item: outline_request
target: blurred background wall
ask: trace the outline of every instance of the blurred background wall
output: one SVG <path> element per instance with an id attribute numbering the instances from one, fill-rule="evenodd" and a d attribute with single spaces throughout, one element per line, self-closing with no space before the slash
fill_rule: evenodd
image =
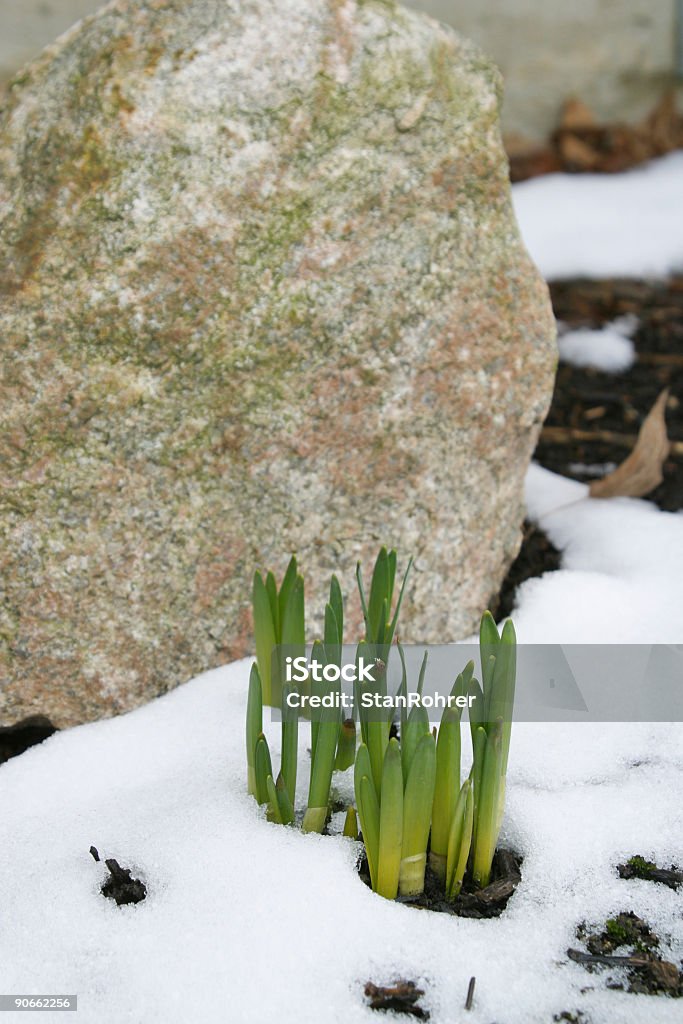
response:
<path id="1" fill-rule="evenodd" d="M 546 136 L 556 125 L 562 102 L 573 95 L 579 97 L 593 109 L 601 121 L 640 119 L 676 79 L 678 8 L 683 6 L 675 0 L 406 0 L 408 5 L 426 11 L 454 26 L 481 45 L 496 61 L 505 78 L 504 129 L 538 139 Z"/>
<path id="2" fill-rule="evenodd" d="M 566 98 L 577 95 L 593 109 L 600 120 L 635 121 L 651 108 L 665 89 L 676 82 L 677 40 L 681 28 L 676 14 L 683 4 L 677 0 L 477 0 L 406 0 L 408 5 L 434 15 L 476 41 L 498 64 L 507 80 L 503 122 L 506 131 L 541 140 L 556 126 L 560 107 Z M 98 9 L 102 0 L 0 0 L 0 81 L 6 80 L 26 61 L 79 18 Z"/>

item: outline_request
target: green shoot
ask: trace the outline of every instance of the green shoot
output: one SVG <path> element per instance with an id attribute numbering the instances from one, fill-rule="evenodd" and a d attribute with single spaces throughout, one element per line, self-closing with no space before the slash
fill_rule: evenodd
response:
<path id="1" fill-rule="evenodd" d="M 350 718 L 343 721 L 340 728 L 334 768 L 338 771 L 345 771 L 354 764 L 356 752 L 356 727 L 354 718 Z"/>
<path id="2" fill-rule="evenodd" d="M 375 564 L 372 575 L 369 600 L 366 599 L 360 563 L 357 564 L 356 576 L 365 626 L 365 640 L 375 648 L 375 656 L 386 662 L 397 624 L 406 584 L 412 563 L 410 559 L 404 575 L 393 615 L 391 616 L 397 559 L 396 550 L 388 551 L 384 546 L 380 551 Z"/>
<path id="3" fill-rule="evenodd" d="M 325 681 L 326 667 L 342 668 L 344 610 L 340 582 L 333 576 L 325 609 L 323 639 L 315 641 L 311 658 L 322 667 L 322 678 L 310 678 L 302 684 L 312 695 L 335 698 L 316 707 L 311 719 L 311 771 L 303 832 L 322 832 L 328 820 L 332 772 L 354 766 L 355 807 L 348 807 L 343 835 L 357 839 L 362 830 L 372 888 L 387 898 L 418 895 L 424 890 L 428 848 L 430 868 L 441 882 L 447 899 L 455 900 L 465 885 L 488 886 L 503 816 L 516 678 L 516 639 L 513 625 L 508 620 L 500 633 L 489 611 L 483 615 L 480 627 L 481 684 L 474 677 L 474 663 L 468 663 L 452 685 L 451 697 L 475 697 L 468 711 L 474 761 L 468 779 L 461 780 L 461 708 L 453 703 L 444 710 L 439 729 L 431 729 L 428 711 L 419 701 L 408 709 L 401 703 L 399 739 L 390 738 L 392 714 L 388 707 L 364 707 L 361 698 L 365 692 L 387 697 L 387 664 L 412 560 L 408 564 L 395 602 L 396 552 L 382 548 L 375 563 L 367 595 L 359 564 L 356 574 L 366 633 L 356 649 L 356 666 L 374 664 L 374 680 L 355 683 L 354 692 L 361 742 L 356 750 L 356 720 L 352 715 L 342 721 L 339 680 Z M 294 822 L 298 744 L 298 714 L 285 701 L 293 685 L 284 683 L 284 656 L 273 658 L 273 647 L 287 645 L 288 653 L 305 652 L 303 580 L 292 557 L 279 589 L 272 573 L 254 575 L 253 598 L 257 661 L 250 673 L 246 721 L 247 789 L 267 810 L 268 819 L 283 825 Z M 263 732 L 263 704 L 283 703 L 281 770 L 275 782 L 268 745 Z M 402 672 L 398 694 L 407 698 L 408 686 L 405 652 L 397 643 Z M 419 671 L 417 695 L 422 696 L 427 664 L 426 652 Z"/>
<path id="4" fill-rule="evenodd" d="M 253 664 L 251 669 L 248 694 L 246 724 L 246 747 L 247 757 L 248 791 L 253 797 L 257 795 L 255 764 L 256 746 L 259 738 L 262 734 L 262 693 L 261 682 L 257 666 Z"/>
<path id="5" fill-rule="evenodd" d="M 297 570 L 296 558 L 292 556 L 279 590 L 272 572 L 267 573 L 264 580 L 259 571 L 254 574 L 252 596 L 256 654 L 256 663 L 251 672 L 247 716 L 247 744 L 248 790 L 262 803 L 269 803 L 271 820 L 292 819 L 296 793 L 298 746 L 298 712 L 286 705 L 286 697 L 292 688 L 283 684 L 284 675 L 282 657 L 275 658 L 278 646 L 287 645 L 291 654 L 303 653 L 305 646 L 304 615 L 304 580 Z M 256 778 L 256 749 L 262 726 L 262 708 L 264 704 L 282 708 L 282 738 L 281 771 L 277 781 L 285 792 L 277 805 L 273 803 L 266 777 Z M 261 756 L 261 768 L 265 764 L 263 750 Z"/>
<path id="6" fill-rule="evenodd" d="M 493 858 L 498 837 L 498 822 L 500 799 L 500 788 L 502 781 L 502 721 L 500 718 L 488 732 L 485 744 L 478 805 L 477 810 L 477 824 L 476 843 L 473 850 L 472 872 L 475 883 L 482 888 L 488 885 Z"/>
<path id="7" fill-rule="evenodd" d="M 267 804 L 269 800 L 267 781 L 268 777 L 272 775 L 272 768 L 270 754 L 267 742 L 262 732 L 258 737 L 255 749 L 255 774 L 256 798 L 259 804 Z"/>
<path id="8" fill-rule="evenodd" d="M 402 896 L 416 895 L 423 891 L 435 780 L 436 764 L 435 742 L 431 733 L 427 732 L 418 742 L 405 785 L 403 835 L 400 867 L 399 890 Z"/>
<path id="9" fill-rule="evenodd" d="M 340 710 L 337 706 L 330 708 L 324 707 L 314 713 L 317 720 L 311 723 L 315 726 L 315 743 L 312 755 L 308 802 L 303 823 L 303 832 L 323 832 L 328 814 L 329 795 L 340 729 Z M 322 696 L 336 692 L 338 685 L 323 682 L 312 682 L 313 692 Z M 322 664 L 329 664 L 326 660 L 326 647 L 317 640 L 313 646 L 312 658 Z"/>
<path id="10" fill-rule="evenodd" d="M 294 804 L 296 792 L 297 767 L 298 755 L 298 715 L 297 710 L 289 707 L 286 700 L 287 696 L 294 688 L 290 685 L 285 684 L 283 691 L 282 718 L 282 731 L 281 774 L 290 802 Z"/>
<path id="11" fill-rule="evenodd" d="M 366 745 L 362 742 L 357 751 L 354 776 L 356 804 L 365 847 L 372 887 L 376 892 L 378 877 L 380 810 L 375 787 L 372 778 L 372 772 L 369 753 Z"/>
<path id="12" fill-rule="evenodd" d="M 355 807 L 349 806 L 347 809 L 343 831 L 343 836 L 357 840 L 358 838 L 358 834 L 357 813 Z"/>
<path id="13" fill-rule="evenodd" d="M 461 890 L 466 869 L 471 845 L 474 813 L 474 800 L 471 779 L 467 778 L 460 791 L 453 816 L 448 843 L 445 883 L 446 895 L 450 900 L 455 899 Z"/>
<path id="14" fill-rule="evenodd" d="M 482 688 L 472 679 L 468 691 L 476 696 L 470 715 L 473 749 L 473 773 L 474 813 L 471 858 L 472 877 L 476 885 L 483 887 L 489 884 L 493 859 L 503 817 L 516 676 L 516 638 L 512 621 L 507 621 L 500 635 L 490 612 L 486 612 L 482 618 L 480 630 L 480 652 L 482 671 Z"/>
<path id="15" fill-rule="evenodd" d="M 278 797 L 275 784 L 271 775 L 268 775 L 267 780 L 268 806 L 267 819 L 276 823 L 283 824 L 282 816 L 280 810 Z"/>
<path id="16" fill-rule="evenodd" d="M 282 824 L 291 824 L 294 820 L 294 808 L 286 785 L 283 778 L 282 773 L 279 773 L 276 785 L 276 792 L 280 817 Z"/>
<path id="17" fill-rule="evenodd" d="M 441 719 L 436 748 L 436 779 L 433 805 L 430 856 L 430 865 L 438 878 L 444 881 L 446 876 L 446 865 L 452 821 L 460 791 L 460 772 L 461 750 L 460 724 L 461 714 L 457 708 L 446 708 Z"/>
<path id="18" fill-rule="evenodd" d="M 346 759 L 351 752 L 351 764 L 355 750 L 355 724 L 351 737 L 349 729 L 343 730 L 340 707 L 336 705 L 331 708 L 323 708 L 313 716 L 311 723 L 311 748 L 312 752 L 308 804 L 303 823 L 303 832 L 323 832 L 327 819 L 331 781 L 337 760 L 340 737 L 343 733 L 346 744 Z M 341 668 L 342 660 L 343 628 L 343 603 L 341 591 L 337 577 L 332 576 L 329 600 L 325 608 L 324 643 L 317 641 L 313 646 L 312 658 L 323 666 L 334 665 Z M 322 696 L 330 694 L 336 697 L 340 691 L 340 684 L 311 681 L 312 691 Z M 348 751 L 352 738 L 353 752 Z"/>
<path id="19" fill-rule="evenodd" d="M 276 582 L 272 572 L 268 572 L 264 581 L 259 571 L 254 574 L 252 595 L 256 656 L 263 689 L 263 701 L 265 705 L 279 708 L 282 704 L 282 682 L 284 675 L 281 664 L 273 665 L 276 646 L 297 648 L 296 653 L 303 654 L 305 645 L 304 580 L 297 570 L 296 558 L 292 556 L 278 593 Z"/>
<path id="20" fill-rule="evenodd" d="M 403 801 L 403 778 L 400 749 L 396 739 L 391 739 L 386 750 L 383 767 L 381 796 L 377 884 L 377 893 L 389 899 L 394 899 L 398 893 L 399 877 L 401 865 L 404 816 Z"/>
<path id="21" fill-rule="evenodd" d="M 430 734 L 429 716 L 427 710 L 421 705 L 415 705 L 409 713 L 401 740 L 401 748 L 404 779 L 408 779 L 417 747 L 423 736 Z"/>

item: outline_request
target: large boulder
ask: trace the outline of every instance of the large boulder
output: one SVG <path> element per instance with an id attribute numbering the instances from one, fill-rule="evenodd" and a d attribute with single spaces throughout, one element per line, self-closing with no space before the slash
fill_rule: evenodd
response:
<path id="1" fill-rule="evenodd" d="M 0 724 L 8 725 L 40 713 L 59 727 L 124 710 L 251 648 L 250 579 L 256 565 L 282 569 L 295 550 L 306 572 L 313 617 L 320 612 L 330 571 L 351 582 L 358 557 L 369 566 L 381 542 L 417 557 L 405 604 L 404 639 L 450 641 L 471 631 L 519 547 L 524 473 L 550 398 L 555 358 L 554 330 L 546 289 L 519 240 L 499 133 L 500 75 L 475 47 L 435 21 L 381 0 L 118 0 L 65 35 L 14 81 L 0 127 L 3 382 L 0 393 L 0 460 L 3 490 Z M 360 621 L 356 600 L 349 601 L 350 640 Z"/>

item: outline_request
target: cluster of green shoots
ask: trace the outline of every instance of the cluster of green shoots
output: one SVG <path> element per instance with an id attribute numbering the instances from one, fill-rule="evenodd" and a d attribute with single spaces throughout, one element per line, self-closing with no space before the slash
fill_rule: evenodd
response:
<path id="1" fill-rule="evenodd" d="M 293 823 L 296 791 L 299 721 L 298 709 L 288 707 L 287 696 L 293 687 L 285 681 L 283 648 L 292 659 L 305 653 L 304 582 L 292 557 L 279 590 L 274 575 L 268 572 L 265 579 L 257 571 L 253 585 L 253 608 L 256 643 L 256 663 L 251 670 L 247 710 L 247 740 L 248 788 L 260 803 L 268 805 L 268 819 L 284 824 Z M 356 747 L 356 731 L 353 719 L 342 722 L 340 708 L 323 709 L 311 722 L 311 768 L 307 808 L 303 822 L 304 831 L 322 832 L 328 819 L 331 783 L 335 768 L 344 770 L 354 763 Z M 338 579 L 333 575 L 325 614 L 324 639 L 313 644 L 313 654 L 321 664 L 341 664 L 343 628 L 343 601 Z M 269 747 L 262 728 L 262 711 L 264 703 L 282 709 L 281 769 L 274 779 Z M 307 687 L 309 691 L 328 685 L 309 680 Z"/>
<path id="2" fill-rule="evenodd" d="M 375 682 L 355 683 L 354 711 L 360 727 L 360 744 L 356 750 L 356 718 L 343 718 L 338 702 L 333 701 L 311 720 L 311 765 L 307 806 L 303 819 L 303 831 L 323 832 L 328 819 L 333 772 L 354 766 L 355 807 L 348 808 L 343 834 L 356 837 L 359 821 L 373 890 L 390 899 L 422 893 L 428 861 L 449 899 L 457 898 L 467 873 L 476 887 L 488 886 L 503 815 L 516 671 L 516 644 L 513 624 L 508 620 L 500 634 L 489 611 L 484 614 L 480 628 L 481 685 L 474 675 L 474 664 L 470 661 L 454 681 L 450 696 L 470 699 L 449 702 L 438 728 L 431 729 L 428 712 L 418 700 L 408 712 L 403 701 L 399 723 L 393 721 L 393 710 L 382 714 L 366 708 L 361 698 L 363 686 L 386 696 L 387 669 L 410 565 L 404 575 L 395 605 L 396 553 L 381 549 L 375 564 L 367 598 L 359 565 L 357 580 L 366 633 L 357 647 L 356 660 L 375 663 Z M 272 652 L 283 645 L 289 653 L 305 650 L 304 585 L 293 557 L 279 589 L 272 573 L 254 576 L 253 603 L 257 658 L 250 677 L 247 717 L 248 787 L 273 821 L 291 825 L 295 815 L 299 714 L 287 705 L 284 666 Z M 341 666 L 343 635 L 343 600 L 338 580 L 333 575 L 325 614 L 323 639 L 314 642 L 312 657 L 321 664 Z M 282 708 L 281 772 L 274 777 L 269 749 L 262 727 L 263 703 Z M 472 768 L 463 779 L 461 760 L 462 703 L 468 703 L 472 753 Z M 298 690 L 328 694 L 340 685 L 308 679 Z M 403 674 L 398 694 L 408 695 L 408 681 L 404 651 L 396 641 Z M 425 653 L 415 690 L 421 698 L 427 664 Z"/>

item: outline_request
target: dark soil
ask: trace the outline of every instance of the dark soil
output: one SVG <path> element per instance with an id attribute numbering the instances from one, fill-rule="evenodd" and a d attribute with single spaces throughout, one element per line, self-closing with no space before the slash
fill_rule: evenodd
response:
<path id="1" fill-rule="evenodd" d="M 102 885 L 101 892 L 105 897 L 113 899 L 118 906 L 138 903 L 144 900 L 147 894 L 146 886 L 141 880 L 132 878 L 130 870 L 121 867 L 115 859 L 109 858 L 104 862 L 111 875 Z M 100 858 L 97 848 L 90 846 L 90 852 L 95 861 L 99 862 Z"/>
<path id="2" fill-rule="evenodd" d="M 521 879 L 521 858 L 510 850 L 498 849 L 494 857 L 491 880 L 486 888 L 477 890 L 466 876 L 462 891 L 454 901 L 450 901 L 445 898 L 443 885 L 428 865 L 425 874 L 425 888 L 422 894 L 412 897 L 397 897 L 397 902 L 419 909 L 424 909 L 461 917 L 483 919 L 500 917 Z M 370 886 L 370 876 L 366 857 L 363 853 L 359 866 L 359 876 L 366 885 Z"/>
<path id="3" fill-rule="evenodd" d="M 640 952 L 651 952 L 659 946 L 659 939 L 644 921 L 630 911 L 619 914 L 614 918 L 606 921 L 603 930 L 599 932 L 591 932 L 585 924 L 581 925 L 577 930 L 577 936 L 585 941 L 588 951 L 595 955 L 610 955 L 623 946 L 628 946 Z"/>
<path id="4" fill-rule="evenodd" d="M 620 878 L 628 880 L 636 878 L 663 884 L 674 890 L 678 889 L 683 883 L 683 872 L 674 865 L 667 869 L 659 867 L 654 863 L 636 854 L 623 864 L 618 864 L 617 869 Z"/>
<path id="5" fill-rule="evenodd" d="M 50 721 L 45 716 L 33 716 L 14 726 L 0 728 L 0 764 L 5 762 L 11 758 L 20 754 L 32 746 L 40 743 L 57 731 Z"/>
<path id="6" fill-rule="evenodd" d="M 526 580 L 560 568 L 561 556 L 541 528 L 528 521 L 524 522 L 522 545 L 518 555 L 512 564 L 503 583 L 499 595 L 490 601 L 489 608 L 498 621 L 512 613 L 518 587 Z"/>
<path id="7" fill-rule="evenodd" d="M 417 987 L 413 981 L 399 980 L 388 986 L 379 986 L 369 981 L 365 985 L 364 992 L 369 1001 L 369 1007 L 374 1010 L 388 1011 L 410 1016 L 423 1020 L 428 1020 L 430 1016 L 429 1012 L 418 1005 L 419 998 L 424 995 L 424 990 Z"/>
<path id="8" fill-rule="evenodd" d="M 557 282 L 549 286 L 556 317 L 573 328 L 581 327 L 598 328 L 627 313 L 636 316 L 640 322 L 633 339 L 638 358 L 631 369 L 621 374 L 608 374 L 597 370 L 560 363 L 549 413 L 533 459 L 555 473 L 589 483 L 622 462 L 633 448 L 640 427 L 664 387 L 671 390 L 666 414 L 668 437 L 677 444 L 664 465 L 664 482 L 646 497 L 664 511 L 678 511 L 683 505 L 683 277 L 679 276 L 660 283 L 615 278 L 601 281 L 579 279 Z M 526 580 L 560 568 L 560 555 L 539 526 L 525 521 L 521 548 L 497 595 L 490 600 L 490 609 L 499 619 L 512 613 L 517 588 Z"/>
<path id="9" fill-rule="evenodd" d="M 622 374 L 609 374 L 592 369 L 560 363 L 551 407 L 534 458 L 541 465 L 561 475 L 587 482 L 602 474 L 599 470 L 587 471 L 579 466 L 598 467 L 622 462 L 632 448 L 640 426 L 664 388 L 670 389 L 666 418 L 669 439 L 677 444 L 664 465 L 664 482 L 647 497 L 665 511 L 677 511 L 683 507 L 683 289 L 683 276 L 659 282 L 613 279 L 600 281 L 576 280 L 557 282 L 550 286 L 554 310 L 557 317 L 572 327 L 600 327 L 619 316 L 633 313 L 640 323 L 633 337 L 637 358 L 632 368 Z"/>
<path id="10" fill-rule="evenodd" d="M 584 923 L 577 928 L 577 937 L 586 945 L 588 952 L 574 949 L 566 950 L 570 959 L 581 964 L 591 971 L 598 970 L 606 967 L 621 968 L 626 971 L 626 982 L 609 976 L 606 983 L 608 988 L 623 989 L 635 994 L 667 995 L 674 998 L 683 997 L 683 975 L 676 964 L 666 960 L 659 954 L 660 939 L 645 922 L 629 910 L 606 921 L 602 928 L 591 928 Z"/>

